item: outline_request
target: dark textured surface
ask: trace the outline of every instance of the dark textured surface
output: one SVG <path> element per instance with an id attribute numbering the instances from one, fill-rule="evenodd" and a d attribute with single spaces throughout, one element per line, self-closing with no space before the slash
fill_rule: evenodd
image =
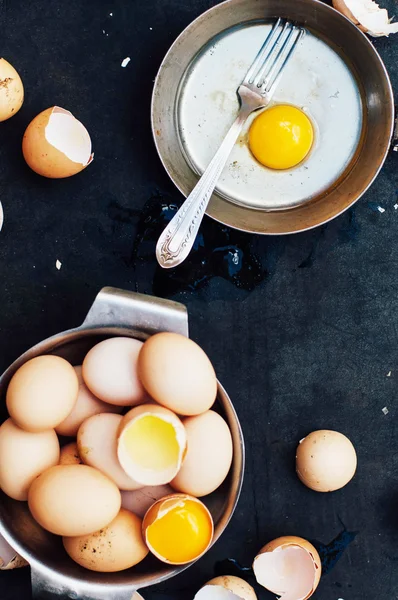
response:
<path id="1" fill-rule="evenodd" d="M 145 600 L 191 600 L 199 585 L 213 576 L 215 563 L 231 556 L 248 567 L 256 551 L 267 541 L 282 534 L 295 534 L 329 544 L 342 530 L 340 518 L 349 531 L 359 532 L 332 571 L 323 578 L 316 596 L 319 600 L 396 598 L 398 583 L 398 479 L 397 425 L 398 263 L 397 226 L 398 154 L 391 155 L 375 184 L 355 208 L 323 228 L 289 238 L 255 239 L 245 236 L 239 239 L 259 270 L 253 291 L 218 276 L 194 286 L 188 271 L 178 283 L 155 280 L 157 289 L 188 305 L 192 335 L 209 354 L 239 413 L 247 443 L 247 472 L 241 500 L 228 532 L 203 560 L 180 577 L 159 588 L 144 592 Z M 138 261 L 134 241 L 141 209 L 153 197 L 170 204 L 181 200 L 159 163 L 151 138 L 148 111 L 152 83 L 162 57 L 177 34 L 198 14 L 215 3 L 208 0 L 145 0 L 23 2 L 0 0 L 1 53 L 20 71 L 26 87 L 25 106 L 15 118 L 0 125 L 0 186 L 6 221 L 0 236 L 0 302 L 1 370 L 36 341 L 80 323 L 100 286 L 107 285 L 153 292 L 154 262 L 144 258 L 154 250 L 150 243 L 140 247 Z M 48 181 L 31 174 L 21 158 L 20 145 L 24 128 L 37 113 L 55 103 L 71 110 L 89 128 L 96 158 L 86 172 L 67 181 Z M 340 492 L 323 496 L 305 489 L 294 475 L 294 450 L 299 439 L 315 428 L 333 428 L 349 435 L 358 450 L 359 468 L 355 480 Z M 0 600 L 29 600 L 29 572 L 0 573 Z M 398 91 L 398 38 L 375 41 L 389 69 L 393 84 Z M 383 1 L 392 13 L 398 13 L 397 0 Z M 125 56 L 133 58 L 125 70 L 119 66 Z M 259 590 L 260 600 L 274 597 Z M 60 272 L 54 267 L 57 258 L 63 263 Z"/>

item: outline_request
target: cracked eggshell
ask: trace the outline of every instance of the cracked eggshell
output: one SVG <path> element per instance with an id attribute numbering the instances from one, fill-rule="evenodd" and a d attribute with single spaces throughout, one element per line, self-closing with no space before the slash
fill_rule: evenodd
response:
<path id="1" fill-rule="evenodd" d="M 131 409 L 122 419 L 119 427 L 117 452 L 119 463 L 127 474 L 134 480 L 145 486 L 156 486 L 168 484 L 177 474 L 185 457 L 187 446 L 187 438 L 185 429 L 180 419 L 171 411 L 155 404 L 145 404 Z M 142 440 L 140 450 L 141 457 L 132 456 L 128 447 L 130 438 L 129 429 L 146 417 L 154 417 L 167 424 L 172 426 L 174 433 L 174 440 L 177 446 L 177 453 L 170 464 L 155 468 L 141 463 L 142 455 L 151 456 L 163 456 L 163 447 L 166 451 L 169 445 L 166 439 L 167 446 L 163 446 L 164 440 L 159 437 L 157 442 L 153 428 L 147 431 L 146 440 Z"/>
<path id="2" fill-rule="evenodd" d="M 206 583 L 195 596 L 194 600 L 257 600 L 256 594 L 252 586 L 242 579 L 234 576 L 221 576 L 213 579 Z"/>
<path id="3" fill-rule="evenodd" d="M 333 7 L 349 19 L 363 31 L 374 37 L 388 36 L 392 33 L 398 33 L 398 23 L 391 23 L 387 10 L 380 7 L 377 3 L 372 0 L 333 0 Z"/>
<path id="4" fill-rule="evenodd" d="M 0 58 L 0 121 L 4 121 L 15 115 L 20 109 L 24 100 L 24 89 L 21 78 L 15 68 L 3 58 Z"/>
<path id="5" fill-rule="evenodd" d="M 22 144 L 23 155 L 30 168 L 38 174 L 48 178 L 65 178 L 77 174 L 88 166 L 93 159 L 91 140 L 86 128 L 69 111 L 56 106 L 48 109 L 36 116 L 26 129 Z"/>
<path id="6" fill-rule="evenodd" d="M 269 591 L 279 595 L 281 600 L 306 600 L 311 597 L 318 585 L 321 577 L 322 569 L 320 557 L 314 546 L 305 539 L 294 536 L 285 536 L 272 541 L 263 547 L 255 558 L 253 564 L 253 570 L 257 582 Z"/>
<path id="7" fill-rule="evenodd" d="M 93 534 L 76 537 L 63 537 L 63 545 L 68 555 L 77 563 L 88 570 L 105 573 L 118 572 L 132 567 L 141 562 L 149 552 L 142 535 L 142 522 L 140 518 L 129 511 L 122 508 L 116 517 L 110 524 Z"/>

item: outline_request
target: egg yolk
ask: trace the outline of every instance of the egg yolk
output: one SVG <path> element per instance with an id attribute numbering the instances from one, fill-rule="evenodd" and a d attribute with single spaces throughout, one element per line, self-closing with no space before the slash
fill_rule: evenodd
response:
<path id="1" fill-rule="evenodd" d="M 152 524 L 147 527 L 146 534 L 148 545 L 159 555 L 171 563 L 178 564 L 189 562 L 199 557 L 207 548 L 212 538 L 212 524 L 208 512 L 200 502 L 188 499 L 175 501 L 175 505 L 164 510 L 160 508 L 158 516 Z"/>
<path id="2" fill-rule="evenodd" d="M 305 113 L 298 108 L 288 105 L 278 105 L 264 111 L 253 121 L 249 133 L 249 144 L 251 152 L 261 164 L 271 169 L 280 170 L 288 169 L 296 166 L 304 160 L 310 151 L 313 143 L 314 133 L 312 123 Z"/>
<path id="3" fill-rule="evenodd" d="M 180 450 L 174 426 L 165 420 L 153 415 L 146 415 L 133 421 L 124 434 L 123 441 L 125 449 L 134 463 L 145 469 L 160 471 L 169 467 L 174 464 L 178 463 L 179 459 Z"/>

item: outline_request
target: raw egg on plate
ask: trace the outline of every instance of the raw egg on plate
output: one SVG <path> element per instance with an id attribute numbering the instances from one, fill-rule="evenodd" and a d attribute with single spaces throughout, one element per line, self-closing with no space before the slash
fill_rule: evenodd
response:
<path id="1" fill-rule="evenodd" d="M 277 105 L 262 112 L 252 123 L 249 133 L 249 144 L 251 152 L 262 165 L 275 170 L 283 170 L 293 168 L 302 162 L 310 152 L 314 138 L 314 131 L 311 121 L 303 111 L 291 105 Z"/>
<path id="2" fill-rule="evenodd" d="M 63 537 L 63 544 L 66 551 L 73 560 L 86 569 L 99 572 L 116 572 L 133 567 L 144 559 L 149 551 L 143 539 L 142 532 L 142 521 L 138 516 L 122 508 L 119 513 L 111 523 L 93 534 L 76 537 Z"/>
<path id="3" fill-rule="evenodd" d="M 185 428 L 179 418 L 172 412 L 164 407 L 153 404 L 146 404 L 134 408 L 125 415 L 121 420 L 118 437 L 118 455 L 119 461 L 124 470 L 133 480 L 145 485 L 160 485 L 169 483 L 176 475 L 180 468 L 186 452 L 187 441 Z"/>
<path id="4" fill-rule="evenodd" d="M 253 567 L 254 574 L 258 583 L 268 590 L 280 596 L 280 600 L 307 600 L 313 594 L 319 583 L 322 571 L 320 557 L 313 545 L 303 538 L 291 536 L 285 536 L 277 539 L 264 546 L 254 560 Z"/>
<path id="5" fill-rule="evenodd" d="M 87 167 L 93 159 L 91 140 L 86 128 L 70 112 L 59 107 L 55 106 L 44 111 L 35 117 L 26 129 L 23 139 L 22 147 L 24 158 L 31 169 L 40 175 L 49 178 L 65 178 L 78 173 Z"/>
<path id="6" fill-rule="evenodd" d="M 354 477 L 357 466 L 357 458 L 355 448 L 349 439 L 341 433 L 327 430 L 319 430 L 311 433 L 300 442 L 296 454 L 296 472 L 302 483 L 311 489 L 318 492 L 326 492 L 335 491 L 343 487 Z"/>
<path id="7" fill-rule="evenodd" d="M 15 115 L 22 106 L 24 98 L 24 90 L 21 78 L 15 68 L 3 58 L 0 58 L 0 121 L 4 121 Z"/>
<path id="8" fill-rule="evenodd" d="M 208 582 L 195 596 L 194 600 L 257 600 L 256 594 L 252 586 L 242 579 L 234 576 L 219 576 Z"/>
<path id="9" fill-rule="evenodd" d="M 143 521 L 143 532 L 146 543 L 150 550 L 157 558 L 166 563 L 178 565 L 186 564 L 195 560 L 204 554 L 212 542 L 214 529 L 213 521 L 210 513 L 204 504 L 196 498 L 182 494 L 176 494 L 160 500 L 151 507 L 146 514 Z"/>

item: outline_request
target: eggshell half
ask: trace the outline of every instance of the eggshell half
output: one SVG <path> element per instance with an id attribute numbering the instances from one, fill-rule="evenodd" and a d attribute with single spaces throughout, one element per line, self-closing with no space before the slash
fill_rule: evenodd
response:
<path id="1" fill-rule="evenodd" d="M 262 548 L 253 563 L 253 569 L 257 582 L 268 590 L 280 596 L 281 600 L 306 600 L 312 596 L 320 581 L 322 570 L 321 561 L 317 550 L 305 539 L 293 536 L 285 536 L 272 541 Z"/>
<path id="2" fill-rule="evenodd" d="M 73 560 L 83 567 L 90 570 L 104 573 L 121 571 L 133 567 L 144 559 L 149 551 L 143 539 L 141 528 L 142 524 L 141 519 L 132 513 L 122 508 L 116 517 L 109 525 L 90 535 L 75 537 L 63 537 L 63 544 L 66 551 Z"/>
<path id="3" fill-rule="evenodd" d="M 354 477 L 357 466 L 357 458 L 354 446 L 348 438 L 339 432 L 327 430 L 320 430 L 311 433 L 299 443 L 296 454 L 296 473 L 304 485 L 317 492 L 328 492 L 337 490 L 343 487 Z"/>
<path id="4" fill-rule="evenodd" d="M 333 0 L 333 7 L 349 19 L 363 31 L 374 37 L 389 36 L 390 34 L 398 32 L 398 23 L 393 23 L 389 17 L 388 12 L 385 8 L 381 8 L 378 3 L 371 0 Z"/>
<path id="5" fill-rule="evenodd" d="M 132 338 L 122 337 L 115 337 L 103 341 L 93 347 L 88 353 L 83 362 L 82 371 L 84 381 L 93 394 L 105 402 L 119 406 L 135 406 L 144 402 L 147 398 L 145 391 L 138 377 L 137 366 L 138 356 L 143 345 L 141 341 Z"/>
<path id="6" fill-rule="evenodd" d="M 11 417 L 18 426 L 27 431 L 36 432 L 52 429 L 59 425 L 71 412 L 77 399 L 79 385 L 77 376 L 72 366 L 63 358 L 51 355 L 42 355 L 28 361 L 18 369 L 12 378 L 7 389 L 6 400 L 8 410 Z"/>
<path id="7" fill-rule="evenodd" d="M 93 468 L 85 465 L 59 465 L 49 469 L 40 475 L 31 485 L 28 496 L 29 508 L 35 520 L 45 529 L 57 535 L 72 537 L 93 533 L 108 525 L 117 515 L 121 507 L 121 497 L 117 486 L 108 478 L 100 472 Z"/>
<path id="8" fill-rule="evenodd" d="M 54 430 L 35 433 L 27 432 L 19 428 L 12 420 L 8 419 L 0 426 L 0 488 L 13 499 L 23 501 L 27 500 L 29 488 L 38 475 L 57 464 L 60 456 L 59 442 Z"/>
<path id="9" fill-rule="evenodd" d="M 231 466 L 233 454 L 232 437 L 228 425 L 220 415 L 211 410 L 197 416 L 185 418 L 183 422 L 187 435 L 187 452 L 183 463 L 177 475 L 171 482 L 172 487 L 178 491 L 198 497 L 210 494 L 220 486 L 227 476 Z"/>
<path id="10" fill-rule="evenodd" d="M 106 403 L 95 397 L 85 384 L 83 379 L 81 366 L 76 366 L 74 369 L 78 378 L 79 384 L 79 389 L 76 404 L 65 420 L 56 427 L 57 434 L 70 437 L 76 436 L 80 425 L 87 419 L 95 414 L 106 413 L 116 413 L 123 409 Z"/>
<path id="11" fill-rule="evenodd" d="M 117 414 L 103 413 L 91 417 L 84 422 L 79 429 L 77 436 L 77 441 L 78 453 L 84 463 L 99 470 L 106 475 L 122 490 L 136 490 L 142 487 L 142 484 L 136 482 L 125 472 L 119 462 L 117 454 L 117 440 L 118 430 L 123 418 L 122 416 Z"/>
<path id="12" fill-rule="evenodd" d="M 138 362 L 139 377 L 150 396 L 160 404 L 181 415 L 188 416 L 198 415 L 210 409 L 216 399 L 217 391 L 217 382 L 214 369 L 209 359 L 203 350 L 193 341 L 179 334 L 164 332 L 152 336 L 145 342 L 140 354 Z"/>
<path id="13" fill-rule="evenodd" d="M 234 576 L 220 576 L 209 581 L 195 596 L 194 600 L 257 600 L 256 594 L 252 586 L 242 579 Z"/>
<path id="14" fill-rule="evenodd" d="M 0 121 L 4 121 L 15 115 L 20 109 L 24 100 L 24 89 L 22 81 L 18 73 L 12 65 L 3 58 L 0 58 Z"/>
<path id="15" fill-rule="evenodd" d="M 91 139 L 85 127 L 68 111 L 56 106 L 47 109 L 36 116 L 26 129 L 23 139 L 22 148 L 24 157 L 30 168 L 38 174 L 48 178 L 65 178 L 79 173 L 89 165 L 93 158 L 91 151 Z"/>

